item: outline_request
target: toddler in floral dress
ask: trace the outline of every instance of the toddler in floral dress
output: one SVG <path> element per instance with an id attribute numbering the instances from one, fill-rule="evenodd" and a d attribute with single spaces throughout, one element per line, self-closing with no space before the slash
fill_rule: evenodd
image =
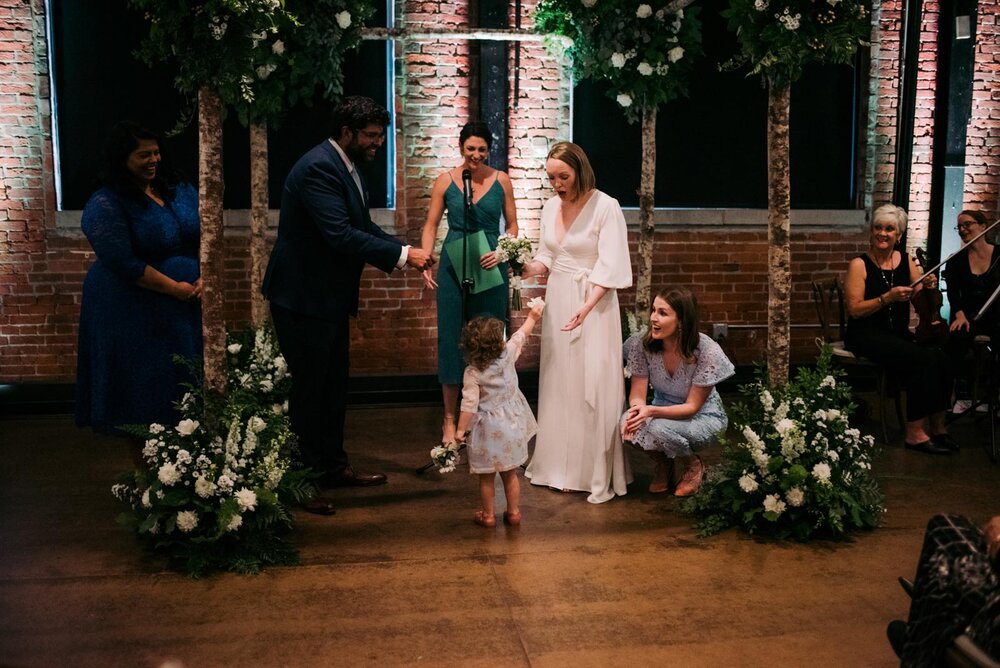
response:
<path id="1" fill-rule="evenodd" d="M 479 476 L 481 507 L 474 515 L 474 522 L 485 527 L 495 527 L 494 497 L 495 475 L 500 474 L 506 498 L 506 508 L 502 518 L 507 525 L 519 525 L 521 520 L 519 505 L 520 486 L 516 469 L 528 459 L 527 442 L 536 432 L 537 425 L 529 404 L 519 388 L 515 365 L 528 336 L 541 316 L 545 304 L 539 299 L 533 301 L 525 323 L 505 343 L 503 322 L 491 317 L 476 317 L 463 328 L 460 345 L 468 364 L 465 370 L 460 415 L 455 438 L 467 443 L 470 472 Z"/>

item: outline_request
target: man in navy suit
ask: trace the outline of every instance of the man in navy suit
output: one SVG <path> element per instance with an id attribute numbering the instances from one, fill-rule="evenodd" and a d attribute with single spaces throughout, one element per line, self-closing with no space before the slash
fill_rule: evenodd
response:
<path id="1" fill-rule="evenodd" d="M 388 111 L 367 97 L 348 97 L 332 111 L 331 137 L 309 151 L 295 164 L 286 180 L 283 191 L 277 238 L 261 288 L 268 301 L 278 341 L 291 373 L 290 418 L 292 430 L 297 434 L 304 462 L 320 475 L 319 487 L 385 484 L 385 474 L 355 472 L 342 445 L 349 370 L 349 316 L 357 316 L 360 278 L 366 263 L 389 273 L 406 265 L 422 270 L 434 263 L 427 252 L 406 245 L 380 229 L 370 218 L 367 190 L 355 164 L 372 160 L 383 143 L 389 119 Z M 306 507 L 315 513 L 332 514 L 334 509 L 324 500 Z"/>

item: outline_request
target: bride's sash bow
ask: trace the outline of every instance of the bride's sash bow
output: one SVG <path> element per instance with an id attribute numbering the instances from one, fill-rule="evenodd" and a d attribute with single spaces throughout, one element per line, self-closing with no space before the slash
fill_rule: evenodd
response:
<path id="1" fill-rule="evenodd" d="M 570 345 L 582 345 L 583 351 L 584 394 L 587 405 L 591 408 L 596 408 L 597 389 L 598 381 L 596 369 L 596 361 L 600 355 L 598 338 L 585 332 L 585 321 L 569 333 L 570 339 Z M 561 255 L 554 263 L 550 273 L 561 273 L 568 274 L 572 278 L 575 289 L 575 303 L 574 312 L 585 304 L 588 296 L 589 286 L 589 279 L 592 270 L 578 265 L 571 258 Z"/>

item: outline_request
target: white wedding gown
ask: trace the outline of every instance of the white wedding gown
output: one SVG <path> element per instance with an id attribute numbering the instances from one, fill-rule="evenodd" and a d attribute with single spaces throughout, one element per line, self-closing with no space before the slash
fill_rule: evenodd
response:
<path id="1" fill-rule="evenodd" d="M 549 268 L 542 327 L 536 445 L 525 475 L 533 484 L 589 492 L 588 501 L 597 504 L 626 493 L 626 486 L 632 479 L 617 426 L 624 405 L 624 383 L 620 310 L 616 290 L 631 286 L 632 276 L 625 220 L 617 200 L 596 190 L 562 239 L 557 239 L 556 224 L 562 203 L 557 196 L 550 199 L 542 211 L 540 252 L 534 258 Z M 609 289 L 579 327 L 570 332 L 559 331 L 584 304 L 592 284 Z"/>

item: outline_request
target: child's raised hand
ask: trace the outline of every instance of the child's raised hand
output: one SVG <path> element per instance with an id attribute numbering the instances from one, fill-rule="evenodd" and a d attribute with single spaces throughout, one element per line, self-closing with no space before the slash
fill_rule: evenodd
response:
<path id="1" fill-rule="evenodd" d="M 545 303 L 543 299 L 539 297 L 535 297 L 527 303 L 530 310 L 529 317 L 532 317 L 537 320 L 541 318 L 544 309 Z"/>

